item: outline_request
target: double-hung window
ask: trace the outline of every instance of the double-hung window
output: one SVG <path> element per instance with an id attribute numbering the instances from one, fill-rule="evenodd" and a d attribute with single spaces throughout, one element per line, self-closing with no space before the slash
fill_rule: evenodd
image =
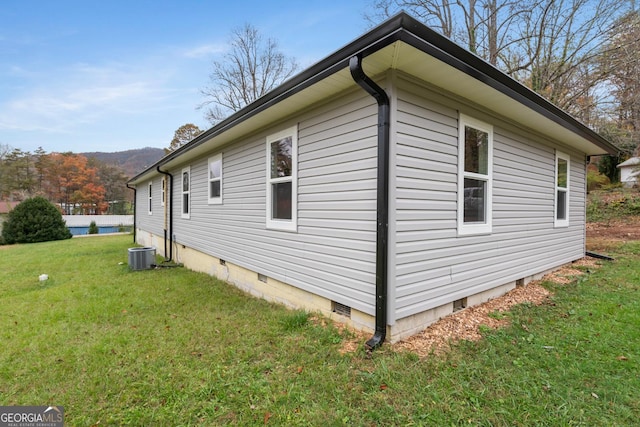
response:
<path id="1" fill-rule="evenodd" d="M 163 177 L 161 181 L 161 206 L 165 207 L 166 193 L 166 185 L 167 181 L 166 177 Z"/>
<path id="2" fill-rule="evenodd" d="M 267 213 L 266 224 L 268 228 L 292 231 L 297 230 L 297 125 L 267 137 Z"/>
<path id="3" fill-rule="evenodd" d="M 208 159 L 208 204 L 222 204 L 222 154 L 218 154 Z"/>
<path id="4" fill-rule="evenodd" d="M 555 217 L 554 226 L 559 227 L 567 227 L 569 224 L 569 183 L 570 160 L 569 156 L 563 153 L 556 151 L 555 174 Z"/>
<path id="5" fill-rule="evenodd" d="M 461 114 L 459 121 L 459 147 L 458 184 L 458 234 L 462 235 L 491 233 L 492 228 L 492 175 L 493 161 L 492 157 L 493 145 L 493 126 Z"/>
<path id="6" fill-rule="evenodd" d="M 182 192 L 181 213 L 181 217 L 186 219 L 190 218 L 190 167 L 182 169 L 182 175 L 181 184 Z"/>
<path id="7" fill-rule="evenodd" d="M 153 200 L 152 199 L 152 182 L 149 182 L 148 187 L 148 214 L 151 215 L 152 215 Z"/>

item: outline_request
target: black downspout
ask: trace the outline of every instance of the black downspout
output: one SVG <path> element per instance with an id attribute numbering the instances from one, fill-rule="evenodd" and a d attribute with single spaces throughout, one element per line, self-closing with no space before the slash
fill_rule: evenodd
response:
<path id="1" fill-rule="evenodd" d="M 133 214 L 134 218 L 133 223 L 133 242 L 136 243 L 136 214 L 137 198 L 136 200 L 137 194 L 137 190 L 135 187 L 131 187 L 127 182 L 126 184 L 127 188 L 131 189 L 134 193 L 133 204 Z"/>
<path id="2" fill-rule="evenodd" d="M 389 171 L 390 121 L 390 102 L 387 93 L 365 74 L 362 68 L 362 59 L 361 54 L 350 58 L 349 65 L 351 74 L 356 83 L 377 100 L 378 106 L 377 171 L 377 222 L 376 245 L 376 286 L 375 335 L 364 344 L 371 350 L 378 348 L 384 341 L 386 336 L 387 320 L 387 279 L 388 247 L 388 205 Z"/>
<path id="3" fill-rule="evenodd" d="M 158 165 L 156 168 L 158 172 L 169 177 L 169 182 L 165 189 L 168 188 L 169 190 L 169 205 L 168 209 L 169 215 L 169 258 L 166 257 L 167 251 L 166 245 L 167 243 L 167 229 L 164 230 L 164 242 L 165 246 L 164 250 L 165 256 L 165 261 L 168 262 L 172 261 L 173 257 L 172 251 L 173 247 L 173 175 L 168 172 L 162 171 Z"/>

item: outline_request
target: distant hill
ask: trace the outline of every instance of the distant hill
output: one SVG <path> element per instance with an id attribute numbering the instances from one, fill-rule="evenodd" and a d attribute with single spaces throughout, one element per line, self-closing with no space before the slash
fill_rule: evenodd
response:
<path id="1" fill-rule="evenodd" d="M 102 162 L 109 164 L 114 164 L 120 166 L 129 177 L 133 177 L 162 158 L 165 154 L 163 149 L 147 147 L 140 149 L 135 149 L 117 152 L 108 153 L 104 152 L 93 152 L 79 153 L 88 158 L 94 158 Z"/>

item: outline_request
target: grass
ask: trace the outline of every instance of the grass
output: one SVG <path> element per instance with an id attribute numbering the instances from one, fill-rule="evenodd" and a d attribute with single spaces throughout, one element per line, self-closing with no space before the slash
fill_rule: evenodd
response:
<path id="1" fill-rule="evenodd" d="M 338 351 L 345 334 L 330 326 L 321 326 L 309 313 L 293 311 L 251 297 L 208 276 L 178 268 L 131 272 L 126 265 L 130 236 L 107 236 L 0 248 L 0 405 L 64 405 L 67 426 L 144 425 L 168 426 L 213 425 L 387 426 L 391 425 L 564 426 L 636 425 L 639 414 L 640 304 L 638 300 L 640 277 L 640 243 L 617 247 L 616 260 L 567 286 L 548 285 L 555 293 L 549 303 L 540 307 L 521 305 L 508 314 L 512 326 L 496 331 L 484 329 L 485 338 L 478 343 L 462 342 L 445 355 L 422 359 L 387 345 L 369 355 L 363 350 L 343 355 Z M 51 279 L 40 283 L 38 276 L 45 272 Z"/>

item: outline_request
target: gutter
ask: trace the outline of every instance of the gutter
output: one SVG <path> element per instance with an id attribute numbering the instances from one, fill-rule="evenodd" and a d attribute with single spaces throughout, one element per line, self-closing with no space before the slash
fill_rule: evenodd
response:
<path id="1" fill-rule="evenodd" d="M 126 187 L 134 191 L 133 204 L 133 240 L 135 244 L 136 242 L 136 219 L 137 219 L 136 215 L 136 211 L 137 203 L 136 204 L 137 196 L 137 188 L 135 187 L 131 187 L 127 181 L 126 186 Z"/>
<path id="2" fill-rule="evenodd" d="M 387 326 L 387 305 L 388 295 L 387 288 L 388 242 L 389 177 L 390 105 L 389 97 L 384 90 L 365 74 L 362 68 L 362 55 L 357 55 L 350 58 L 349 63 L 350 72 L 355 82 L 376 99 L 378 105 L 377 172 L 377 219 L 376 242 L 376 275 L 375 316 L 375 334 L 365 344 L 370 351 L 378 347 L 385 341 Z"/>
<path id="3" fill-rule="evenodd" d="M 165 175 L 169 177 L 169 182 L 165 189 L 169 188 L 169 204 L 168 210 L 166 206 L 165 207 L 165 216 L 167 209 L 169 213 L 169 258 L 166 257 L 167 251 L 167 238 L 166 219 L 166 215 L 165 217 L 164 240 L 164 246 L 165 262 L 171 262 L 173 257 L 172 251 L 173 247 L 173 175 L 168 172 L 160 170 L 160 164 L 155 168 L 159 173 Z M 165 200 L 165 204 L 167 203 Z"/>

